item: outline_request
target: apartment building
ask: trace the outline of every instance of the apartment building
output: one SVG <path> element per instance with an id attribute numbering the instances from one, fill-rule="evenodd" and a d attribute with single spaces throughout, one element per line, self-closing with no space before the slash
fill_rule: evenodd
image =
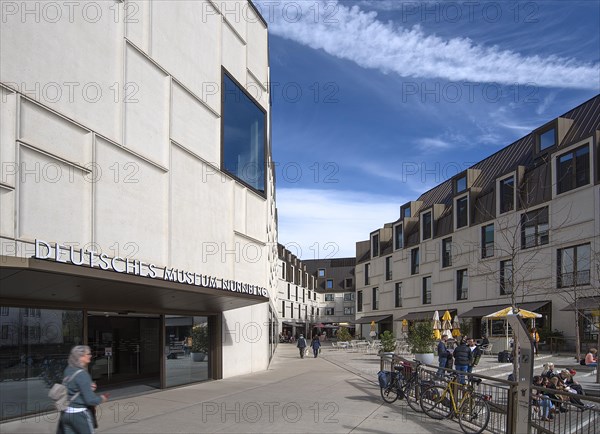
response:
<path id="1" fill-rule="evenodd" d="M 125 2 L 115 0 L 72 5 L 52 3 L 52 16 L 43 14 L 44 4 L 13 3 L 12 13 L 4 15 L 1 28 L 0 139 L 0 362 L 4 381 L 0 382 L 1 420 L 50 409 L 47 387 L 60 378 L 71 346 L 89 344 L 94 354 L 92 376 L 102 390 L 135 384 L 137 391 L 171 387 L 208 379 L 218 379 L 267 369 L 275 347 L 277 328 L 277 231 L 271 151 L 267 24 L 251 1 L 179 1 Z M 206 331 L 207 341 L 198 350 L 204 360 L 192 361 L 182 346 L 199 328 Z M 200 345 L 191 341 L 192 351 Z"/>
<path id="2" fill-rule="evenodd" d="M 286 337 L 304 335 L 305 337 L 312 336 L 315 326 L 318 325 L 323 311 L 323 296 L 316 291 L 316 278 L 308 272 L 306 262 L 301 260 L 284 246 L 279 243 L 278 248 L 278 289 L 275 304 L 278 308 L 280 322 L 280 332 Z"/>
<path id="3" fill-rule="evenodd" d="M 560 116 L 546 123 L 520 139 L 400 207 L 399 218 L 371 232 L 368 239 L 356 244 L 356 307 L 358 320 L 368 318 L 375 321 L 379 332 L 388 328 L 399 334 L 402 320 L 415 321 L 431 319 L 435 311 L 449 311 L 470 325 L 472 336 L 488 334 L 499 350 L 506 345 L 504 321 L 487 321 L 484 316 L 507 306 L 516 305 L 543 315 L 536 323 L 538 329 L 557 330 L 563 333 L 567 344 L 573 344 L 576 330 L 574 307 L 576 301 L 585 318 L 579 322 L 583 339 L 594 339 L 598 332 L 592 316 L 598 314 L 600 243 L 600 159 L 598 145 L 600 134 L 600 95 Z"/>
<path id="4" fill-rule="evenodd" d="M 355 258 L 331 258 L 333 259 L 305 260 L 308 272 L 316 281 L 316 291 L 322 295 L 321 314 L 319 321 L 320 329 L 329 337 L 335 336 L 340 327 L 347 327 L 351 334 L 355 335 L 355 279 L 354 272 Z"/>

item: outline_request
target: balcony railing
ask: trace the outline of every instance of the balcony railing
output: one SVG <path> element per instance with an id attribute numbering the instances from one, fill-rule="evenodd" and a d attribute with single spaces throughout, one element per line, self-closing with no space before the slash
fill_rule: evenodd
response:
<path id="1" fill-rule="evenodd" d="M 575 272 L 570 272 L 559 274 L 558 279 L 558 287 L 568 287 L 588 285 L 590 284 L 590 270 L 583 270 Z"/>

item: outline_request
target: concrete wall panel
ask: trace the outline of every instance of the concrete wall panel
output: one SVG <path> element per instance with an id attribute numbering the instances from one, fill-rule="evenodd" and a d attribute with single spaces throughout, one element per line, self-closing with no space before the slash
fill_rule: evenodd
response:
<path id="1" fill-rule="evenodd" d="M 220 119 L 212 112 L 192 95 L 174 82 L 173 89 L 171 138 L 188 149 L 207 161 L 218 167 L 220 166 Z"/>
<path id="2" fill-rule="evenodd" d="M 76 243 L 83 245 L 91 241 L 91 195 L 92 185 L 87 173 L 75 167 L 24 146 L 19 146 L 19 159 L 22 165 L 30 169 L 20 174 L 19 181 L 17 188 L 19 208 L 17 214 L 19 231 L 16 236 L 30 240 L 38 238 L 48 240 L 60 240 L 65 243 Z"/>
<path id="3" fill-rule="evenodd" d="M 103 172 L 97 181 L 94 206 L 95 210 L 95 239 L 104 251 L 126 255 L 159 264 L 167 264 L 168 231 L 168 174 L 156 167 L 118 147 L 98 138 L 96 148 L 96 162 Z M 111 249 L 116 243 L 117 247 Z"/>
<path id="4" fill-rule="evenodd" d="M 125 146 L 164 167 L 168 167 L 169 132 L 170 80 L 167 75 L 148 59 L 134 48 L 127 46 L 127 62 L 126 82 L 130 83 L 131 89 L 136 90 L 135 94 L 130 95 L 130 99 L 125 105 L 126 109 L 125 116 Z"/>
<path id="5" fill-rule="evenodd" d="M 0 87 L 0 183 L 15 187 L 15 175 L 17 171 L 16 165 L 16 116 L 17 98 L 15 93 Z"/>
<path id="6" fill-rule="evenodd" d="M 3 16 L 3 22 L 0 28 L 0 51 L 3 59 L 11 59 L 0 63 L 0 76 L 4 83 L 12 83 L 20 92 L 110 138 L 119 141 L 121 104 L 118 90 L 122 87 L 122 71 L 123 27 L 122 22 L 115 18 L 115 1 L 98 2 L 13 2 L 17 9 L 16 13 Z"/>
<path id="7" fill-rule="evenodd" d="M 171 2 L 165 1 L 152 3 L 152 57 L 177 79 L 182 82 L 214 109 L 218 112 L 220 105 L 220 30 L 221 22 L 220 17 L 210 2 L 203 0 L 187 0 L 177 2 L 178 7 L 174 8 Z M 173 31 L 173 23 L 177 23 L 177 31 Z"/>
<path id="8" fill-rule="evenodd" d="M 74 163 L 83 165 L 88 164 L 92 161 L 92 133 L 65 119 L 26 99 L 21 99 L 19 139 L 54 155 Z"/>

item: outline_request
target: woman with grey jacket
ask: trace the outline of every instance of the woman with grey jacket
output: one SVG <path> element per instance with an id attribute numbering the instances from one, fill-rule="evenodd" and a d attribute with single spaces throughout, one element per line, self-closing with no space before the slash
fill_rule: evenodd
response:
<path id="1" fill-rule="evenodd" d="M 61 412 L 57 433 L 60 434 L 90 434 L 94 433 L 94 419 L 88 407 L 93 407 L 107 401 L 108 395 L 98 395 L 95 393 L 96 385 L 92 381 L 87 369 L 92 357 L 90 347 L 81 345 L 72 348 L 68 361 L 68 365 L 64 372 L 64 378 L 63 383 L 67 388 L 70 401 L 69 406 L 65 411 Z"/>

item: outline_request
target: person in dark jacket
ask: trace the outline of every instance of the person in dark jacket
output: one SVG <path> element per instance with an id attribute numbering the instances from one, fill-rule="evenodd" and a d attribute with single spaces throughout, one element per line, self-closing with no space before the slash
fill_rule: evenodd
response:
<path id="1" fill-rule="evenodd" d="M 464 372 L 468 372 L 468 369 L 472 362 L 472 353 L 471 349 L 467 346 L 467 342 L 466 338 L 463 338 L 459 346 L 453 350 L 453 355 L 455 362 L 455 370 Z M 461 384 L 465 384 L 465 379 L 464 375 L 459 375 L 459 381 Z"/>
<path id="2" fill-rule="evenodd" d="M 299 350 L 301 359 L 302 358 L 304 358 L 305 352 L 307 345 L 306 339 L 304 338 L 303 334 L 300 334 L 297 343 L 297 347 Z"/>
<path id="3" fill-rule="evenodd" d="M 481 356 L 481 348 L 476 345 L 475 340 L 471 338 L 467 342 L 472 354 L 471 358 L 471 362 L 468 367 L 467 372 L 471 373 L 474 367 L 479 363 Z"/>
<path id="4" fill-rule="evenodd" d="M 72 348 L 68 361 L 68 365 L 65 369 L 63 377 L 67 379 L 64 383 L 67 387 L 70 401 L 69 406 L 65 411 L 61 412 L 57 434 L 90 434 L 94 433 L 94 418 L 90 409 L 98 405 L 107 401 L 108 395 L 97 395 L 94 391 L 96 387 L 92 380 L 87 368 L 91 360 L 91 349 L 87 346 L 80 345 Z"/>
<path id="5" fill-rule="evenodd" d="M 311 346 L 313 350 L 314 358 L 317 358 L 319 352 L 320 346 L 321 348 L 320 335 L 318 334 L 314 336 L 311 342 Z"/>
<path id="6" fill-rule="evenodd" d="M 439 368 L 436 374 L 440 376 L 444 374 L 444 368 L 446 368 L 448 357 L 448 350 L 446 344 L 448 338 L 444 335 L 439 342 L 437 347 L 437 351 L 439 363 Z"/>

